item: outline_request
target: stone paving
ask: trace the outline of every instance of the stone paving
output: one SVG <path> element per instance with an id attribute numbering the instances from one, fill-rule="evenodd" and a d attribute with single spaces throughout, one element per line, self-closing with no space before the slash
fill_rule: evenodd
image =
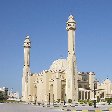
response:
<path id="1" fill-rule="evenodd" d="M 46 107 L 43 108 L 42 106 L 38 106 L 27 104 L 22 104 L 8 103 L 2 103 L 4 104 L 0 104 L 0 112 L 60 112 L 58 110 L 60 109 L 53 109 Z"/>
<path id="2" fill-rule="evenodd" d="M 47 106 L 42 107 L 44 106 L 40 106 L 28 104 L 14 103 L 0 103 L 0 112 L 59 112 L 63 111 L 64 112 L 68 111 L 75 112 L 87 112 L 87 111 L 84 110 L 88 110 L 88 112 L 100 112 L 102 111 L 107 112 L 112 112 L 112 105 L 100 105 L 96 107 L 98 108 L 94 108 L 93 106 L 86 106 L 88 105 L 83 106 L 79 105 L 80 106 L 72 106 L 68 105 L 64 106 L 60 105 L 50 106 L 47 107 Z"/>

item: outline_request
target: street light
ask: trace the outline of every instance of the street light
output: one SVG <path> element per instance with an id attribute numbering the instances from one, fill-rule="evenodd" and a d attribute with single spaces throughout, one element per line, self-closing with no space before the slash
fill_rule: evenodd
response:
<path id="1" fill-rule="evenodd" d="M 96 96 L 95 98 L 96 94 L 96 86 L 98 85 L 96 85 L 98 81 L 96 80 L 92 83 L 94 83 L 94 91 L 93 89 L 94 95 L 94 108 L 96 108 L 96 98 L 95 100 Z"/>
<path id="2" fill-rule="evenodd" d="M 94 91 L 93 89 L 94 95 L 94 108 L 96 108 L 96 91 L 105 90 L 103 89 L 97 89 L 97 82 L 100 82 L 96 80 L 92 83 L 94 83 Z"/>
<path id="3" fill-rule="evenodd" d="M 64 100 L 64 106 L 66 103 L 66 95 L 65 93 Z"/>
<path id="4" fill-rule="evenodd" d="M 50 91 L 49 93 L 49 106 L 50 104 Z"/>

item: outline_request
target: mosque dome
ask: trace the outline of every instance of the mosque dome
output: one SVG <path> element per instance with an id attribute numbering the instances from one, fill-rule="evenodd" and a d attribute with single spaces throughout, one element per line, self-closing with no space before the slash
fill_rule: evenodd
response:
<path id="1" fill-rule="evenodd" d="M 67 60 L 65 59 L 57 59 L 59 60 L 55 60 L 50 67 L 50 70 L 57 71 L 63 71 L 67 69 Z"/>

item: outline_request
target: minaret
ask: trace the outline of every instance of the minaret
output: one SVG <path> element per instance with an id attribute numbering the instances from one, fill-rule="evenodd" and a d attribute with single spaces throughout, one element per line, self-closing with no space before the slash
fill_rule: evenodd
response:
<path id="1" fill-rule="evenodd" d="M 24 43 L 24 64 L 23 71 L 22 84 L 22 99 L 23 101 L 27 101 L 28 99 L 28 75 L 29 77 L 31 73 L 30 70 L 30 54 L 31 42 L 29 36 L 26 36 Z"/>
<path id="2" fill-rule="evenodd" d="M 78 89 L 77 78 L 76 63 L 75 48 L 75 38 L 76 22 L 74 21 L 74 17 L 71 15 L 70 15 L 67 22 L 66 23 L 66 29 L 68 32 L 68 58 L 67 56 L 68 68 L 66 78 L 66 96 L 67 102 L 70 98 L 72 101 L 78 101 Z"/>

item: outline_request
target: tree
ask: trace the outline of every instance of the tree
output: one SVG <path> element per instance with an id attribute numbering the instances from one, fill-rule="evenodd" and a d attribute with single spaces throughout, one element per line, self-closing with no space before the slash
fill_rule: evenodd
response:
<path id="1" fill-rule="evenodd" d="M 0 91 L 0 100 L 7 100 L 8 97 L 7 96 L 6 92 L 2 91 Z"/>
<path id="2" fill-rule="evenodd" d="M 5 98 L 4 99 L 4 94 L 1 90 L 0 93 L 0 100 L 4 100 Z"/>

